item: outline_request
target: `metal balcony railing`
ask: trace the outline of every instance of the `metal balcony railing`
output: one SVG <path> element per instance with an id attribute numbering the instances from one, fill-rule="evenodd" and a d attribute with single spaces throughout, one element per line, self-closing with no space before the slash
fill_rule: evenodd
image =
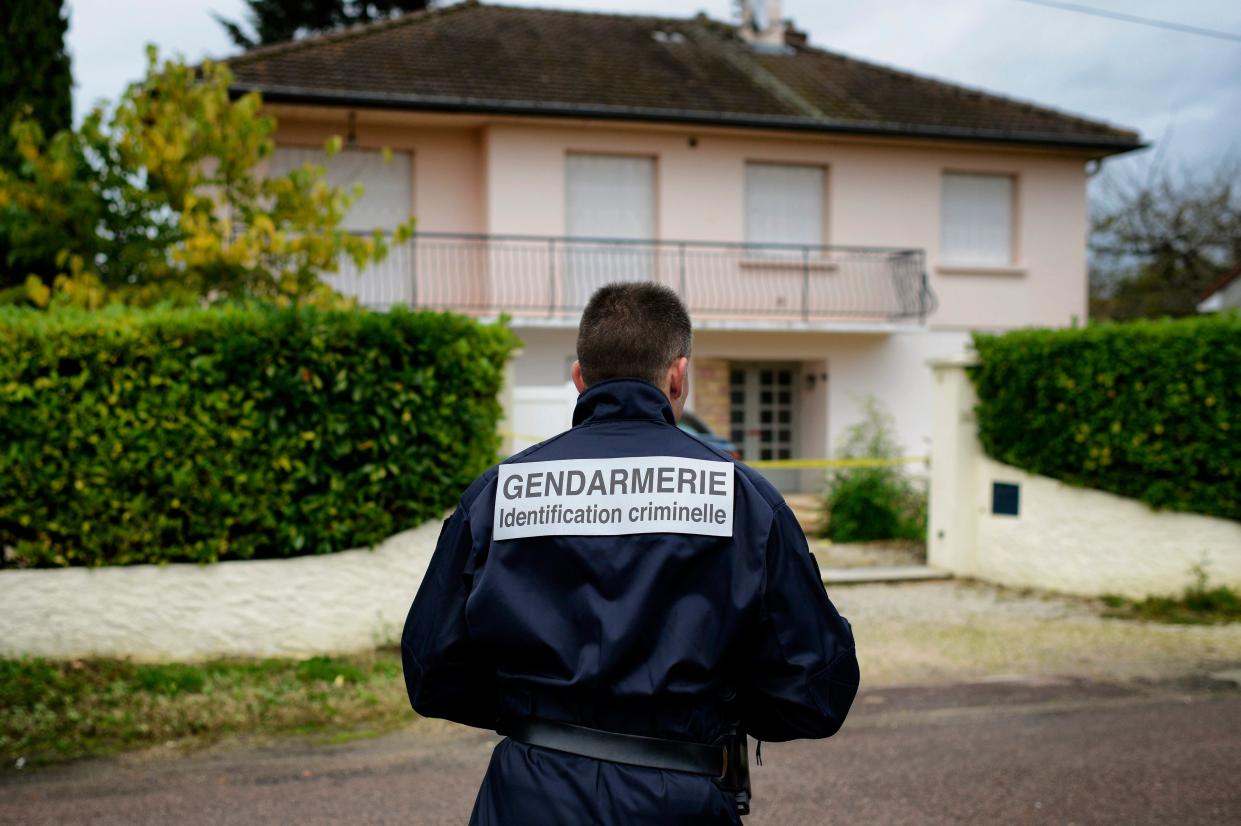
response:
<path id="1" fill-rule="evenodd" d="M 418 233 L 405 243 L 393 246 L 386 260 L 359 272 L 350 262 L 327 280 L 337 289 L 370 307 L 385 308 L 398 304 L 484 315 L 508 314 L 516 320 L 575 319 L 595 289 L 609 282 L 648 280 L 668 285 L 683 298 L 696 321 L 923 322 L 935 302 L 927 285 L 923 250 L 898 248 L 576 238 L 534 236 Z"/>

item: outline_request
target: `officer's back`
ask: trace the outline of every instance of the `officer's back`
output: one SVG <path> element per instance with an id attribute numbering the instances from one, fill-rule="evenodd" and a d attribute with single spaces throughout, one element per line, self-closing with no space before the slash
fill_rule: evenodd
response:
<path id="1" fill-rule="evenodd" d="M 475 480 L 448 522 L 406 625 L 402 648 L 411 703 L 418 712 L 512 734 L 497 747 L 474 809 L 473 823 L 725 823 L 738 821 L 734 797 L 716 781 L 718 746 L 738 716 L 743 730 L 762 741 L 827 736 L 839 729 L 857 688 L 858 673 L 850 628 L 829 603 L 798 524 L 777 492 L 759 475 L 675 427 L 687 390 L 690 319 L 674 293 L 652 284 L 617 284 L 597 291 L 583 315 L 573 376 L 581 391 L 571 430 L 519 454 Z"/>

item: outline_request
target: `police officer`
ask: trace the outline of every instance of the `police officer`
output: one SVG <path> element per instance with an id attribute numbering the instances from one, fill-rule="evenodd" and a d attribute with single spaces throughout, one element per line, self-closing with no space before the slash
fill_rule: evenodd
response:
<path id="1" fill-rule="evenodd" d="M 403 630 L 402 651 L 408 694 L 416 712 L 507 734 L 494 750 L 471 816 L 472 824 L 736 824 L 749 803 L 743 734 L 767 741 L 828 737 L 840 729 L 857 689 L 859 674 L 850 626 L 829 601 L 800 527 L 781 496 L 762 476 L 676 427 L 686 399 L 692 326 L 684 306 L 673 291 L 650 282 L 605 285 L 593 295 L 581 319 L 572 378 L 580 393 L 571 429 L 506 460 L 474 481 L 447 522 Z"/>

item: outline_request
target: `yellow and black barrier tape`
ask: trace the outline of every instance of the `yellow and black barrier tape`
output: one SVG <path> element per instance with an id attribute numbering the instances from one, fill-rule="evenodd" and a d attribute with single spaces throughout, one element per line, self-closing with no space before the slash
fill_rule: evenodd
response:
<path id="1" fill-rule="evenodd" d="M 747 465 L 756 469 L 784 469 L 791 470 L 824 469 L 856 467 L 874 467 L 921 463 L 928 463 L 929 456 L 907 456 L 905 457 L 867 457 L 767 460 L 745 461 Z M 508 431 L 499 431 L 500 437 L 525 441 L 535 444 L 550 438 Z"/>
<path id="2" fill-rule="evenodd" d="M 748 466 L 758 469 L 823 469 L 857 467 L 876 467 L 916 463 L 926 463 L 929 458 L 925 456 L 910 456 L 906 457 L 857 457 L 829 459 L 797 459 L 745 461 Z"/>

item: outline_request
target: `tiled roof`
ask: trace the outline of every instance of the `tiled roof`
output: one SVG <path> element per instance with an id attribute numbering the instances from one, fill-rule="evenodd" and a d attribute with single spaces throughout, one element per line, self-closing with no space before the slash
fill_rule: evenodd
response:
<path id="1" fill-rule="evenodd" d="M 739 38 L 734 27 L 702 17 L 680 19 L 517 8 L 468 2 L 333 33 L 255 49 L 231 59 L 236 91 L 259 90 L 269 100 L 442 111 L 460 111 L 605 118 L 873 134 L 886 134 L 1079 146 L 1106 154 L 1140 147 L 1139 135 L 1104 123 L 898 71 L 801 44 L 776 52 L 755 50 Z"/>

